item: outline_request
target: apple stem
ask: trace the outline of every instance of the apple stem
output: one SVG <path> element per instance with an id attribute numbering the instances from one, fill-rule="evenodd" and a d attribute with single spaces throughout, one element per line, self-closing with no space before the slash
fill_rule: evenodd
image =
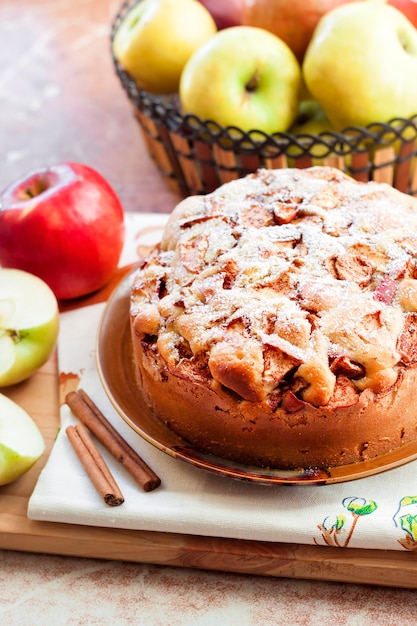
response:
<path id="1" fill-rule="evenodd" d="M 27 200 L 32 199 L 41 194 L 49 188 L 48 180 L 41 179 L 37 180 L 33 179 L 28 182 L 26 186 L 19 189 L 17 195 L 20 200 Z"/>
<path id="2" fill-rule="evenodd" d="M 252 77 L 248 81 L 245 86 L 246 91 L 250 92 L 254 92 L 257 88 L 259 83 L 260 77 L 259 70 L 256 70 Z"/>
<path id="3" fill-rule="evenodd" d="M 6 332 L 10 337 L 14 343 L 18 343 L 22 338 L 24 335 L 19 331 L 15 329 L 6 329 Z"/>

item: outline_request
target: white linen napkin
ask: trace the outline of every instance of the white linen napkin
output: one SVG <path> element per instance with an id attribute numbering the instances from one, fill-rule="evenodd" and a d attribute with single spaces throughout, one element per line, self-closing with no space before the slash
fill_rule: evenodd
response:
<path id="1" fill-rule="evenodd" d="M 105 304 L 97 304 L 62 314 L 58 349 L 60 377 L 74 377 L 120 433 L 161 478 L 162 484 L 157 490 L 144 493 L 119 463 L 98 443 L 100 449 L 124 495 L 125 501 L 121 507 L 108 507 L 96 492 L 70 445 L 64 429 L 77 421 L 64 403 L 61 407 L 61 428 L 46 465 L 42 471 L 28 505 L 29 519 L 96 526 L 181 533 L 252 540 L 395 550 L 417 550 L 417 461 L 378 475 L 350 482 L 323 486 L 264 486 L 216 475 L 169 456 L 144 440 L 126 424 L 113 408 L 102 387 L 95 367 L 95 338 Z M 132 214 L 127 217 L 128 235 L 122 263 L 130 263 L 136 256 L 137 248 L 158 238 L 166 216 L 147 214 Z"/>

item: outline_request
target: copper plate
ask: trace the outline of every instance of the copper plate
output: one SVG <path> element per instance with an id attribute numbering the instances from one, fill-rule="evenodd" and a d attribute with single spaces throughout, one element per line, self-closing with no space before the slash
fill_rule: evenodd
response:
<path id="1" fill-rule="evenodd" d="M 302 469 L 294 471 L 247 466 L 214 456 L 197 450 L 159 421 L 145 404 L 135 378 L 130 334 L 129 317 L 130 291 L 133 275 L 129 274 L 115 289 L 104 311 L 98 331 L 96 353 L 98 372 L 105 391 L 115 409 L 130 427 L 152 445 L 173 457 L 222 476 L 267 485 L 289 484 L 296 485 L 318 485 L 338 483 L 359 479 L 401 466 L 417 458 L 417 439 L 390 452 L 370 460 L 323 470 Z"/>

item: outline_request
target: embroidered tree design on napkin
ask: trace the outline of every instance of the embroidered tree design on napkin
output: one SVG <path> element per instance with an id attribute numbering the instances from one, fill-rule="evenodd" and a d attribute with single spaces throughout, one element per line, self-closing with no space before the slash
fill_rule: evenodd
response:
<path id="1" fill-rule="evenodd" d="M 338 547 L 348 547 L 348 546 L 358 522 L 361 517 L 372 514 L 377 508 L 377 503 L 372 500 L 368 500 L 358 497 L 347 497 L 342 500 L 342 505 L 350 514 L 349 521 L 346 516 L 341 514 L 336 515 L 332 520 L 330 516 L 325 518 L 322 523 L 317 526 L 321 533 L 321 537 L 326 545 Z M 319 544 L 319 542 L 313 537 L 314 543 Z"/>
<path id="2" fill-rule="evenodd" d="M 395 526 L 401 528 L 405 533 L 405 537 L 398 540 L 398 541 L 406 550 L 413 551 L 417 551 L 417 496 L 405 496 L 400 500 L 398 509 L 394 515 L 393 519 Z"/>

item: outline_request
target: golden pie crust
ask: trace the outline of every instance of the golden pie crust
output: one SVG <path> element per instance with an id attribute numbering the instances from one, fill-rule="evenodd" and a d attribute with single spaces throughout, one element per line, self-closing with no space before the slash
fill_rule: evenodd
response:
<path id="1" fill-rule="evenodd" d="M 140 391 L 158 418 L 197 449 L 248 465 L 288 469 L 336 466 L 373 458 L 417 437 L 417 410 L 413 403 L 417 379 L 417 200 L 381 183 L 359 183 L 334 168 L 314 167 L 307 169 L 263 170 L 229 183 L 209 195 L 189 197 L 180 203 L 170 216 L 161 240 L 137 270 L 132 288 L 130 313 L 134 358 Z"/>

